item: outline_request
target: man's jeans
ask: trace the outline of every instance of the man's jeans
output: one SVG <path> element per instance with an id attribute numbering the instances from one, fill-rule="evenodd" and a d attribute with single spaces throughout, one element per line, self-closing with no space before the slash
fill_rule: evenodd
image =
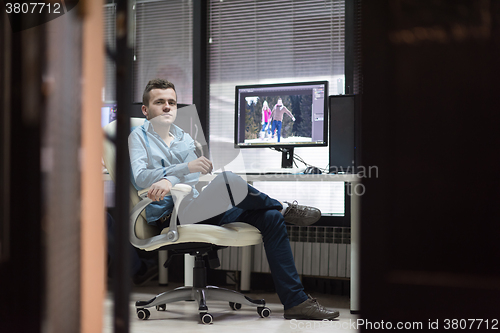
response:
<path id="1" fill-rule="evenodd" d="M 271 131 L 274 136 L 274 131 L 276 127 L 277 137 L 277 142 L 280 142 L 281 132 L 282 125 L 282 121 L 273 120 L 272 126 L 272 130 Z"/>
<path id="2" fill-rule="evenodd" d="M 296 269 L 286 229 L 284 218 L 280 211 L 284 208 L 279 201 L 273 199 L 249 185 L 240 177 L 230 172 L 225 172 L 219 175 L 201 192 L 199 196 L 180 208 L 180 224 L 199 222 L 200 223 L 218 225 L 234 222 L 245 222 L 257 228 L 262 234 L 267 257 L 277 293 L 286 310 L 303 302 L 308 298 L 304 291 Z M 210 211 L 211 218 L 203 219 L 203 211 Z M 212 215 L 218 208 L 222 212 L 216 216 Z"/>

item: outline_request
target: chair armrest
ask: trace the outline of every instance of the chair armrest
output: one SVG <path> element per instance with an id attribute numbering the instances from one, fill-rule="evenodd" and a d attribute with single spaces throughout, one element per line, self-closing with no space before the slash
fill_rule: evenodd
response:
<path id="1" fill-rule="evenodd" d="M 141 199 L 145 199 L 147 196 L 147 194 L 149 190 L 149 188 L 148 188 L 138 191 L 138 195 Z"/>
<path id="2" fill-rule="evenodd" d="M 179 237 L 177 229 L 177 222 L 178 210 L 181 202 L 192 190 L 191 186 L 184 184 L 178 184 L 173 187 L 168 195 L 173 196 L 175 204 L 172 214 L 168 234 L 159 235 L 148 239 L 139 239 L 135 233 L 135 225 L 138 218 L 142 211 L 153 201 L 146 196 L 150 188 L 138 191 L 138 194 L 142 200 L 134 206 L 130 215 L 130 242 L 136 247 L 142 249 L 148 248 L 156 244 L 163 244 L 169 242 L 176 242 Z"/>
<path id="3" fill-rule="evenodd" d="M 186 195 L 190 193 L 191 192 L 191 188 L 189 185 L 181 184 L 176 184 L 171 190 L 171 191 L 175 191 L 179 193 L 186 193 Z M 142 199 L 146 198 L 149 190 L 149 188 L 145 188 L 147 189 L 139 190 L 138 192 L 138 196 Z M 166 195 L 169 196 L 172 194 L 170 193 Z M 186 196 L 184 195 L 182 198 L 183 198 Z"/>
<path id="4" fill-rule="evenodd" d="M 170 221 L 169 230 L 167 236 L 171 242 L 177 241 L 179 237 L 177 229 L 177 224 L 178 210 L 182 201 L 192 190 L 191 186 L 184 184 L 178 184 L 171 188 L 170 192 L 174 200 L 174 206 Z"/>

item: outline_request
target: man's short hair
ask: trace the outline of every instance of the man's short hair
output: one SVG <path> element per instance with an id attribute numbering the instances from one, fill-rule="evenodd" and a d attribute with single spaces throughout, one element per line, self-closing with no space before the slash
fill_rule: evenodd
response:
<path id="1" fill-rule="evenodd" d="M 161 79 L 157 78 L 157 79 L 150 80 L 146 86 L 146 87 L 143 94 L 143 105 L 149 107 L 150 97 L 150 91 L 154 89 L 169 89 L 169 88 L 173 89 L 176 94 L 176 92 L 175 87 L 173 83 L 166 80 Z"/>

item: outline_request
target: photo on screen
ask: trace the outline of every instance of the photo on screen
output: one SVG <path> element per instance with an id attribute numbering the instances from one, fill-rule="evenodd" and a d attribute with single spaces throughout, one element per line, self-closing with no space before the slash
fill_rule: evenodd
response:
<path id="1" fill-rule="evenodd" d="M 312 129 L 312 93 L 305 95 L 262 96 L 246 97 L 245 116 L 246 114 L 245 143 L 252 143 L 256 144 L 273 142 L 288 143 L 309 142 L 313 142 Z M 277 123 L 278 120 L 281 124 Z"/>
<path id="2" fill-rule="evenodd" d="M 235 144 L 242 148 L 251 147 L 292 146 L 314 146 L 326 144 L 325 100 L 325 93 L 327 93 L 327 82 L 311 82 L 309 83 L 281 84 L 249 86 L 236 86 L 236 95 Z"/>

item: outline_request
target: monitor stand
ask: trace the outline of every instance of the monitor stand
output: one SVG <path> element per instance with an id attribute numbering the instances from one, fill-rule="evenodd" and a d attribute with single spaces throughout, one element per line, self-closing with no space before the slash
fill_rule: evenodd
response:
<path id="1" fill-rule="evenodd" d="M 285 148 L 287 147 L 281 149 L 282 153 L 282 160 L 281 167 L 284 168 L 292 168 L 293 166 L 293 160 L 294 148 L 292 147 Z"/>

